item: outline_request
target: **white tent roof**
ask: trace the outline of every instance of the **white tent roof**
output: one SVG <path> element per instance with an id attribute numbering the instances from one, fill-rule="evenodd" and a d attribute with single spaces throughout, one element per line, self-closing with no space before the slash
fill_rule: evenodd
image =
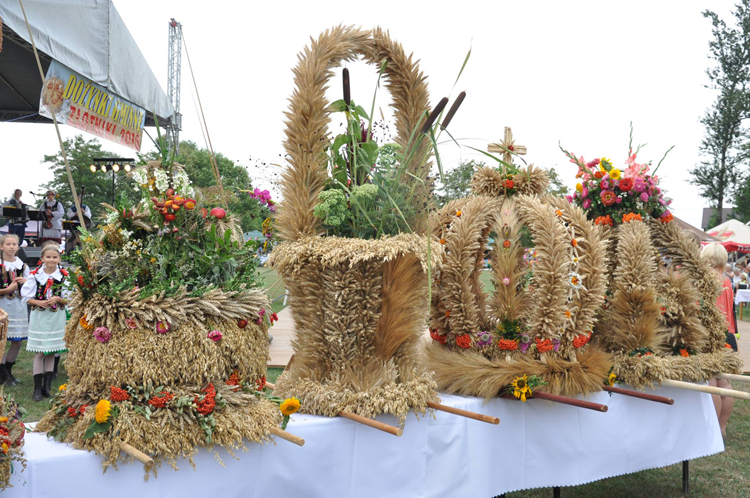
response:
<path id="1" fill-rule="evenodd" d="M 731 219 L 721 224 L 708 230 L 707 233 L 720 240 L 722 244 L 726 247 L 729 252 L 733 251 L 748 252 L 750 249 L 750 227 L 735 219 Z"/>
<path id="2" fill-rule="evenodd" d="M 37 49 L 103 87 L 162 118 L 169 118 L 172 114 L 172 108 L 167 97 L 116 9 L 111 0 L 24 0 L 24 5 Z M 21 38 L 30 43 L 30 38 L 18 0 L 0 0 L 0 16 L 3 22 Z"/>

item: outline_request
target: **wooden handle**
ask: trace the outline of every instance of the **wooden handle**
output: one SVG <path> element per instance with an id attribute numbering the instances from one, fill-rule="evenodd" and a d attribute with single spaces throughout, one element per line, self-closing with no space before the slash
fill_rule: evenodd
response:
<path id="1" fill-rule="evenodd" d="M 275 390 L 275 384 L 274 384 L 270 382 L 266 382 L 265 385 L 267 387 L 272 390 Z"/>
<path id="2" fill-rule="evenodd" d="M 403 429 L 399 427 L 395 427 L 385 423 L 355 414 L 350 412 L 339 411 L 338 416 L 357 422 L 396 436 L 399 437 L 403 434 Z"/>
<path id="3" fill-rule="evenodd" d="M 428 402 L 427 404 L 430 408 L 452 414 L 496 425 L 500 423 L 500 419 L 499 418 L 477 413 L 469 411 L 432 402 Z"/>
<path id="4" fill-rule="evenodd" d="M 738 391 L 710 386 L 696 384 L 689 382 L 670 380 L 664 380 L 660 383 L 664 386 L 673 387 L 681 389 L 696 391 L 706 393 L 713 394 L 741 399 L 750 400 L 750 393 L 741 391 Z"/>
<path id="5" fill-rule="evenodd" d="M 120 450 L 125 453 L 134 458 L 143 464 L 148 465 L 153 464 L 154 461 L 151 457 L 130 445 L 130 444 L 123 442 L 120 445 Z"/>
<path id="6" fill-rule="evenodd" d="M 604 412 L 608 412 L 608 406 L 573 398 L 541 392 L 534 392 L 532 397 L 526 399 L 541 399 L 574 406 L 581 408 L 590 409 L 595 411 Z M 506 394 L 498 396 L 504 399 L 518 400 L 513 395 Z"/>
<path id="7" fill-rule="evenodd" d="M 638 391 L 628 390 L 604 384 L 602 389 L 609 392 L 633 397 L 646 400 L 672 405 L 674 404 L 674 400 L 670 398 L 665 397 L 641 392 Z"/>
<path id="8" fill-rule="evenodd" d="M 750 376 L 724 373 L 720 373 L 715 375 L 716 378 L 721 379 L 740 382 L 750 382 Z"/>
<path id="9" fill-rule="evenodd" d="M 271 434 L 295 444 L 301 447 L 305 445 L 305 440 L 297 436 L 290 433 L 279 428 L 274 426 L 270 430 Z"/>

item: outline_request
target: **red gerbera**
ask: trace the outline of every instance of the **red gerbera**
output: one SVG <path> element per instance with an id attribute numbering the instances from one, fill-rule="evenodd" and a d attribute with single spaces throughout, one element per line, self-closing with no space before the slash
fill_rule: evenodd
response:
<path id="1" fill-rule="evenodd" d="M 601 179 L 604 175 L 602 171 L 598 170 L 594 173 L 594 177 L 597 179 Z"/>
<path id="2" fill-rule="evenodd" d="M 633 180 L 630 178 L 623 178 L 619 181 L 618 186 L 620 190 L 626 192 L 631 190 L 634 184 Z"/>

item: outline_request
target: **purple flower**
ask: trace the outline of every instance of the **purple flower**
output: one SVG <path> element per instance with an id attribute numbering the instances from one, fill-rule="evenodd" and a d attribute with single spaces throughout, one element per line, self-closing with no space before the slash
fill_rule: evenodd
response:
<path id="1" fill-rule="evenodd" d="M 171 329 L 171 325 L 169 322 L 163 321 L 159 321 L 156 325 L 156 332 L 162 334 L 168 333 Z"/>
<path id="2" fill-rule="evenodd" d="M 591 200 L 587 198 L 587 199 L 584 200 L 582 206 L 584 209 L 588 209 L 591 205 Z"/>
<path id="3" fill-rule="evenodd" d="M 519 350 L 523 353 L 525 353 L 528 349 L 530 345 L 530 343 L 526 343 L 522 342 L 519 345 Z"/>
<path id="4" fill-rule="evenodd" d="M 555 338 L 553 340 L 552 338 L 553 347 L 553 351 L 556 352 L 559 350 L 560 344 L 560 340 Z"/>
<path id="5" fill-rule="evenodd" d="M 646 202 L 648 202 L 649 198 L 649 197 L 648 193 L 644 192 L 642 192 L 640 196 L 641 201 Z"/>
<path id="6" fill-rule="evenodd" d="M 102 326 L 96 328 L 93 333 L 94 337 L 101 343 L 106 343 L 110 340 L 112 335 L 110 331 L 107 327 Z"/>
<path id="7" fill-rule="evenodd" d="M 489 346 L 492 342 L 492 335 L 487 331 L 480 331 L 475 333 L 476 339 L 475 346 L 482 348 Z"/>
<path id="8" fill-rule="evenodd" d="M 258 313 L 259 317 L 263 317 L 264 316 L 266 312 L 265 308 L 261 308 Z"/>
<path id="9" fill-rule="evenodd" d="M 646 186 L 642 179 L 638 178 L 636 178 L 633 188 L 636 192 L 643 192 L 646 188 Z"/>
<path id="10" fill-rule="evenodd" d="M 220 341 L 222 338 L 222 333 L 218 330 L 213 330 L 208 333 L 208 338 L 216 342 Z"/>

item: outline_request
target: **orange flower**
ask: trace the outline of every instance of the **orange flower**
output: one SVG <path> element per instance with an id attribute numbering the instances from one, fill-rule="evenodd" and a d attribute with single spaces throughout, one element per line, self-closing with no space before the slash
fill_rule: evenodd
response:
<path id="1" fill-rule="evenodd" d="M 79 322 L 80 326 L 86 330 L 89 330 L 93 328 L 93 324 L 92 326 L 88 321 L 87 322 L 86 315 L 84 315 L 80 318 Z"/>
<path id="2" fill-rule="evenodd" d="M 502 350 L 508 350 L 512 351 L 518 349 L 518 341 L 509 339 L 504 339 L 500 338 L 498 342 L 498 347 Z"/>
<path id="3" fill-rule="evenodd" d="M 613 221 L 610 215 L 605 215 L 607 216 L 600 216 L 595 219 L 595 224 L 598 225 L 613 226 Z"/>
<path id="4" fill-rule="evenodd" d="M 511 242 L 509 240 L 505 240 L 503 243 L 503 247 L 506 248 L 506 249 L 511 247 Z"/>
<path id="5" fill-rule="evenodd" d="M 559 217 L 563 216 L 562 215 L 562 211 L 558 209 L 558 210 L 555 211 L 555 214 Z"/>
<path id="6" fill-rule="evenodd" d="M 577 247 L 578 243 L 576 239 L 572 239 L 571 241 L 571 245 L 574 247 Z"/>
<path id="7" fill-rule="evenodd" d="M 462 214 L 461 210 L 457 210 L 456 215 L 458 217 L 460 217 Z"/>
<path id="8" fill-rule="evenodd" d="M 470 334 L 463 334 L 463 335 L 456 337 L 456 344 L 460 347 L 464 349 L 467 349 L 471 347 L 471 339 L 469 335 Z"/>
<path id="9" fill-rule="evenodd" d="M 505 188 L 510 190 L 514 188 L 514 182 L 511 180 L 506 180 L 505 183 Z"/>
<path id="10" fill-rule="evenodd" d="M 441 238 L 439 242 L 440 242 L 440 244 L 444 245 L 446 242 L 444 238 Z"/>
<path id="11" fill-rule="evenodd" d="M 445 313 L 446 318 L 449 317 L 450 317 L 450 310 L 447 310 Z"/>
<path id="12" fill-rule="evenodd" d="M 679 352 L 682 357 L 689 357 L 689 353 L 686 349 L 682 348 L 684 349 L 680 349 Z"/>
<path id="13" fill-rule="evenodd" d="M 566 319 L 570 319 L 572 315 L 570 311 L 568 310 L 567 309 L 564 313 L 564 315 Z"/>
<path id="14" fill-rule="evenodd" d="M 665 224 L 671 222 L 674 218 L 674 217 L 671 213 L 664 216 L 660 217 L 660 221 Z"/>
<path id="15" fill-rule="evenodd" d="M 733 349 L 731 345 L 729 343 L 725 343 L 725 346 L 724 347 L 729 349 Z"/>
<path id="16" fill-rule="evenodd" d="M 640 214 L 631 213 L 624 214 L 622 219 L 623 223 L 625 223 L 633 221 L 642 221 L 642 218 Z"/>

